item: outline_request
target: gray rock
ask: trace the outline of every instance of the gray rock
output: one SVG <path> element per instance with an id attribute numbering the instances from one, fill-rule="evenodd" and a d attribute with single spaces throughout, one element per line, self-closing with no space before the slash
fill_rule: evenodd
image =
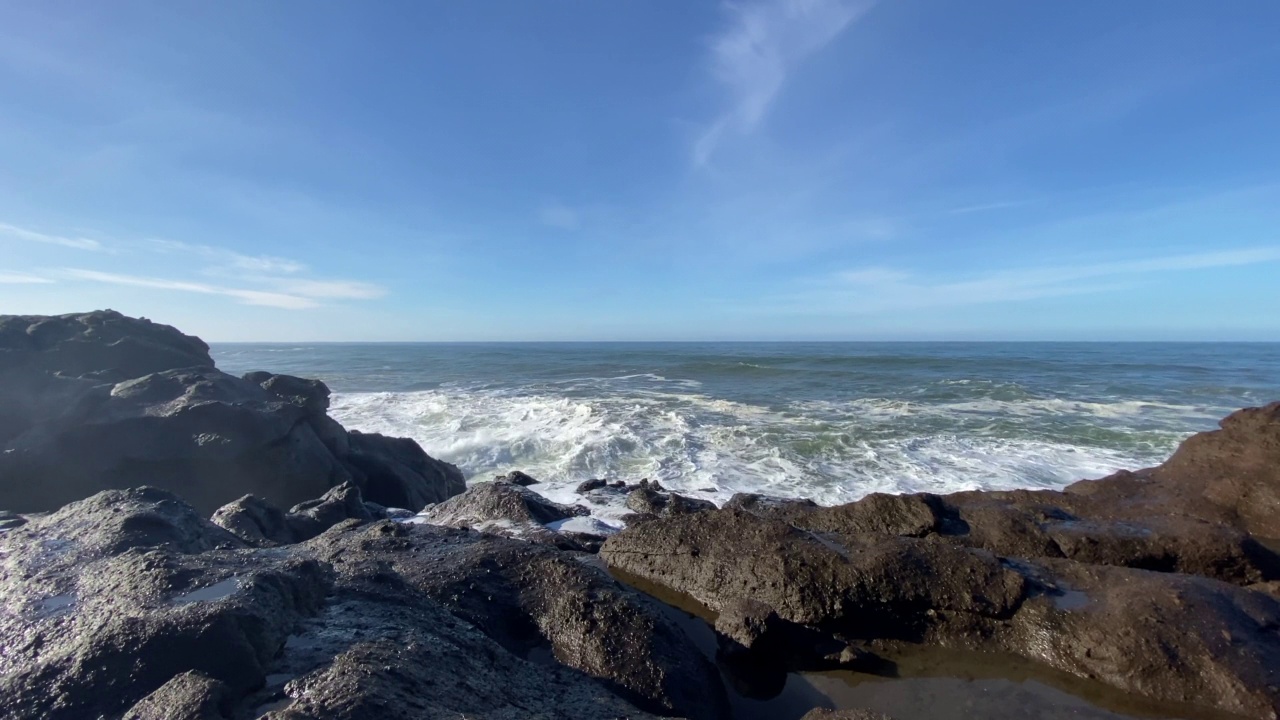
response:
<path id="1" fill-rule="evenodd" d="M 0 676 L 0 720 L 105 718 L 225 720 L 260 716 L 277 720 L 482 717 L 654 718 L 642 708 L 701 720 L 725 717 L 726 704 L 717 673 L 685 635 L 643 596 L 618 584 L 602 571 L 551 548 L 454 529 L 390 522 L 343 521 L 305 544 L 254 549 L 163 490 L 146 488 L 100 493 L 0 535 L 0 640 L 5 649 Z"/>
<path id="2" fill-rule="evenodd" d="M 91 377 L 100 381 L 113 383 L 167 370 L 186 368 L 212 368 L 214 364 L 207 345 L 198 338 L 182 334 L 175 328 L 125 316 L 115 311 L 106 310 L 58 316 L 0 316 L 0 376 L 29 371 L 68 378 Z"/>
<path id="3" fill-rule="evenodd" d="M 364 503 L 359 489 L 349 482 L 328 490 L 321 498 L 298 504 L 290 509 L 287 513 L 252 495 L 246 496 L 215 511 L 212 517 L 213 523 L 229 531 L 248 544 L 255 547 L 269 547 L 307 541 L 343 521 L 367 522 L 388 517 L 388 510 L 376 504 Z"/>
<path id="4" fill-rule="evenodd" d="M 539 484 L 539 481 L 527 474 L 521 471 L 516 470 L 510 472 L 505 475 L 497 476 L 494 480 L 499 481 L 508 482 L 516 485 L 528 487 L 532 485 Z"/>
<path id="5" fill-rule="evenodd" d="M 384 521 L 359 527 L 339 527 L 307 543 L 319 559 L 331 561 L 338 572 L 338 585 L 372 593 L 381 588 L 405 588 L 428 597 L 477 628 L 515 656 L 553 660 L 593 677 L 645 711 L 694 719 L 725 717 L 728 705 L 717 671 L 682 631 L 646 597 L 617 583 L 600 569 L 550 547 L 430 525 L 408 525 Z"/>
<path id="6" fill-rule="evenodd" d="M 425 509 L 418 515 L 429 524 L 459 528 L 469 528 L 488 533 L 559 546 L 576 550 L 585 549 L 568 537 L 547 528 L 547 524 L 588 513 L 582 508 L 555 503 L 522 486 L 504 481 L 475 483 L 463 493 Z"/>
<path id="7" fill-rule="evenodd" d="M 251 546 L 262 547 L 293 543 L 299 541 L 283 510 L 253 495 L 246 495 L 216 510 L 211 519 L 213 523 L 227 530 Z"/>
<path id="8" fill-rule="evenodd" d="M 1205 578 L 1059 560 L 1016 561 L 929 538 L 899 537 L 878 532 L 820 533 L 735 508 L 691 515 L 677 515 L 633 525 L 607 540 L 599 555 L 612 567 L 691 596 L 717 612 L 744 597 L 766 604 L 789 623 L 819 628 L 839 639 L 931 644 L 1014 655 L 1155 699 L 1191 704 L 1210 704 L 1217 709 L 1253 717 L 1272 717 L 1280 703 L 1280 604 L 1267 595 Z M 815 647 L 812 663 L 819 666 L 827 654 Z"/>
<path id="9" fill-rule="evenodd" d="M 196 671 L 190 671 L 175 676 L 131 708 L 124 716 L 123 720 L 229 720 L 231 694 L 225 684 Z"/>
<path id="10" fill-rule="evenodd" d="M 646 485 L 642 483 L 642 486 L 630 492 L 626 500 L 626 506 L 634 512 L 642 515 L 667 516 L 697 513 L 716 509 L 715 504 L 709 501 L 689 497 L 673 493 L 666 494 L 653 489 L 657 484 Z"/>
<path id="11" fill-rule="evenodd" d="M 259 372 L 239 379 L 216 370 L 203 342 L 171 328 L 109 312 L 59 317 L 0 316 L 0 508 L 18 512 L 45 512 L 102 490 L 151 485 L 173 490 L 206 513 L 248 493 L 285 507 L 313 498 L 346 481 L 356 484 L 370 501 L 415 510 L 461 491 L 465 484 L 458 468 L 430 458 L 413 441 L 347 432 L 325 415 L 330 390 L 318 381 Z"/>
<path id="12" fill-rule="evenodd" d="M 465 478 L 456 466 L 430 457 L 412 439 L 387 437 L 379 434 L 349 431 L 350 454 L 342 460 L 356 478 L 365 498 L 388 507 L 404 508 L 416 511 L 429 504 L 437 503 L 466 490 Z"/>
<path id="13" fill-rule="evenodd" d="M 333 526 L 345 520 L 370 521 L 374 519 L 364 502 L 359 488 L 350 483 L 344 483 L 331 489 L 318 499 L 304 502 L 293 507 L 285 517 L 296 541 L 307 540 L 318 535 Z"/>
<path id="14" fill-rule="evenodd" d="M 0 719 L 40 717 L 53 720 L 120 715 L 182 673 L 197 671 L 224 684 L 230 693 L 241 695 L 261 686 L 266 670 L 300 619 L 319 610 L 330 583 L 323 565 L 306 558 L 259 556 L 247 564 L 239 541 L 166 492 L 148 488 L 101 493 L 0 536 L 0 642 L 7 649 L 0 681 Z"/>
<path id="15" fill-rule="evenodd" d="M 836 710 L 821 708 L 817 708 L 805 714 L 800 720 L 895 720 L 889 716 L 866 709 L 848 709 Z"/>

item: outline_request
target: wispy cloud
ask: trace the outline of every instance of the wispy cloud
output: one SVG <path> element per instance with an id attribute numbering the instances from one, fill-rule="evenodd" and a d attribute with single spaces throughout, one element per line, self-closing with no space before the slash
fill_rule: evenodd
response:
<path id="1" fill-rule="evenodd" d="M 1002 270 L 964 279 L 933 277 L 886 267 L 870 267 L 841 271 L 818 280 L 815 287 L 780 299 L 779 306 L 790 312 L 809 312 L 813 311 L 868 314 L 895 310 L 1008 302 L 1097 292 L 1114 289 L 1136 277 L 1160 273 L 1192 271 L 1280 262 L 1280 247 L 1257 247 L 1090 264 L 1028 267 Z"/>
<path id="2" fill-rule="evenodd" d="M 707 164 L 722 141 L 730 134 L 744 135 L 753 132 L 765 116 L 795 68 L 808 57 L 825 47 L 874 4 L 874 0 L 760 0 L 756 2 L 727 5 L 730 16 L 728 26 L 711 40 L 710 71 L 717 81 L 724 86 L 728 96 L 727 108 L 698 137 L 693 148 L 693 161 L 699 166 Z"/>
<path id="3" fill-rule="evenodd" d="M 351 280 L 306 277 L 310 268 L 304 263 L 282 257 L 250 255 L 214 246 L 156 239 L 114 242 L 110 245 L 93 239 L 52 235 L 0 222 L 0 237 L 6 236 L 22 240 L 117 254 L 154 256 L 181 256 L 184 261 L 182 274 L 197 273 L 213 281 L 109 272 L 86 268 L 67 268 L 56 274 L 61 279 L 85 281 L 229 297 L 245 304 L 297 310 L 317 307 L 327 300 L 368 300 L 384 297 L 387 289 L 375 284 Z M 35 284 L 56 282 L 53 278 L 13 272 L 0 272 L 0 284 Z"/>
<path id="4" fill-rule="evenodd" d="M 84 250 L 104 250 L 103 245 L 97 240 L 79 237 L 71 237 L 44 233 L 0 222 L 0 238 L 6 238 L 60 246 Z"/>
<path id="5" fill-rule="evenodd" d="M 576 230 L 580 225 L 580 217 L 578 212 L 574 209 L 558 203 L 552 203 L 541 208 L 538 213 L 538 219 L 542 224 L 552 227 L 565 230 Z"/>
<path id="6" fill-rule="evenodd" d="M 255 278 L 262 282 L 274 284 L 282 291 L 294 295 L 318 299 L 375 299 L 387 295 L 384 287 L 368 283 L 340 280 L 316 280 L 269 278 Z"/>
<path id="7" fill-rule="evenodd" d="M 177 280 L 137 276 L 73 268 L 67 268 L 62 271 L 66 276 L 77 279 L 119 285 L 232 297 L 245 304 L 296 310 L 313 308 L 319 305 L 314 299 L 283 293 L 229 287 Z"/>
<path id="8" fill-rule="evenodd" d="M 23 273 L 10 272 L 0 271 L 0 284 L 49 284 L 55 282 L 49 278 Z"/>
<path id="9" fill-rule="evenodd" d="M 304 264 L 290 259 L 268 256 L 253 256 L 241 254 L 227 249 L 198 244 L 193 244 L 170 240 L 152 239 L 147 242 L 156 250 L 165 253 L 180 253 L 194 255 L 223 266 L 228 270 L 245 272 L 294 274 L 304 272 L 308 267 Z"/>

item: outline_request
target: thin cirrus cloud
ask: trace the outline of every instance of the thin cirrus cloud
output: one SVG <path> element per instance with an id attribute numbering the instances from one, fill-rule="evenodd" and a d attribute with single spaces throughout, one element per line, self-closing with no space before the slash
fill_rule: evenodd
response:
<path id="1" fill-rule="evenodd" d="M 185 254 L 198 256 L 215 264 L 213 270 L 223 270 L 239 272 L 294 274 L 305 272 L 308 268 L 305 264 L 288 259 L 268 256 L 249 256 L 222 248 L 170 240 L 153 239 L 148 241 L 151 248 L 159 252 L 169 254 Z"/>
<path id="2" fill-rule="evenodd" d="M 755 3 L 727 6 L 732 19 L 723 30 L 710 41 L 709 72 L 726 91 L 727 101 L 724 111 L 700 133 L 693 146 L 693 162 L 699 166 L 705 166 L 728 135 L 748 135 L 757 128 L 782 90 L 790 74 L 807 58 L 825 47 L 875 4 L 873 0 L 763 0 Z"/>
<path id="3" fill-rule="evenodd" d="M 305 264 L 285 258 L 247 255 L 219 247 L 168 240 L 150 240 L 107 244 L 91 239 L 50 234 L 0 222 L 0 237 L 79 250 L 101 251 L 107 254 L 157 258 L 177 255 L 186 260 L 203 261 L 202 275 L 215 281 L 198 281 L 180 278 L 161 277 L 151 274 L 125 274 L 81 267 L 69 267 L 45 276 L 0 270 L 0 285 L 45 284 L 60 281 L 78 281 L 229 297 L 243 304 L 294 310 L 302 310 L 320 307 L 324 301 L 377 299 L 386 295 L 386 289 L 374 284 L 350 280 L 317 279 L 304 276 L 309 269 Z"/>
<path id="4" fill-rule="evenodd" d="M 231 297 L 244 304 L 292 310 L 304 310 L 320 307 L 323 300 L 365 300 L 383 297 L 386 293 L 382 287 L 372 284 L 350 281 L 333 281 L 264 277 L 252 277 L 245 280 L 260 284 L 267 289 L 236 287 L 219 284 L 105 272 L 80 268 L 63 268 L 61 275 L 70 279 L 118 285 Z"/>
<path id="5" fill-rule="evenodd" d="M 49 284 L 55 282 L 48 278 L 24 273 L 0 271 L 0 284 L 30 285 L 31 284 Z"/>
<path id="6" fill-rule="evenodd" d="M 92 239 L 49 234 L 0 222 L 0 238 L 15 239 L 21 241 L 32 242 L 84 250 L 103 250 L 104 246 L 98 241 Z"/>
<path id="7" fill-rule="evenodd" d="M 888 267 L 867 267 L 839 272 L 822 279 L 817 288 L 780 299 L 778 307 L 789 312 L 806 312 L 820 307 L 825 312 L 835 308 L 858 315 L 896 310 L 1021 301 L 1049 297 L 1084 294 L 1116 289 L 1132 278 L 1159 273 L 1192 271 L 1280 262 L 1280 247 L 1255 247 L 1230 250 L 1088 264 L 1031 267 L 1003 270 L 962 280 L 934 278 Z"/>
<path id="8" fill-rule="evenodd" d="M 73 279 L 118 285 L 231 297 L 245 304 L 294 310 L 308 309 L 318 307 L 319 303 L 313 299 L 284 293 L 227 287 L 203 283 L 103 272 L 76 268 L 68 268 L 61 271 L 65 276 Z"/>

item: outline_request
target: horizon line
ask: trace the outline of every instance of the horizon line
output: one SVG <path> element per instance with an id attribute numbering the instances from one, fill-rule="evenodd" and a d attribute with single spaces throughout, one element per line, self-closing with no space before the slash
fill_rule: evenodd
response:
<path id="1" fill-rule="evenodd" d="M 988 344 L 1122 344 L 1130 345 L 1147 344 L 1280 344 L 1280 339 L 1261 340 L 1225 339 L 1163 339 L 1129 340 L 1097 339 L 1093 340 L 1071 339 L 821 339 L 803 339 L 661 340 L 418 340 L 298 340 L 294 341 L 266 340 L 207 340 L 200 338 L 208 344 L 228 345 L 496 345 L 577 344 L 853 344 L 866 343 L 936 344 L 949 343 Z"/>

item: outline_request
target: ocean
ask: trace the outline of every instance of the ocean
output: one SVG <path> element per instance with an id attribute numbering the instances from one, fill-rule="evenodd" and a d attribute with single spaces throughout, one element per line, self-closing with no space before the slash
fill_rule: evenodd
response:
<path id="1" fill-rule="evenodd" d="M 334 392 L 331 414 L 348 428 L 414 438 L 430 455 L 457 464 L 472 483 L 518 468 L 543 481 L 532 488 L 559 502 L 582 503 L 572 489 L 586 478 L 656 479 L 669 489 L 721 503 L 738 491 L 810 498 L 824 505 L 848 502 L 873 492 L 949 492 L 972 489 L 1057 488 L 1081 479 L 1160 463 L 1189 435 L 1210 428 L 1232 410 L 1280 399 L 1280 343 L 667 343 L 389 344 L 214 344 L 213 355 L 221 369 L 236 374 L 258 369 L 323 379 Z M 627 510 L 619 503 L 591 508 L 598 519 L 615 523 Z"/>

